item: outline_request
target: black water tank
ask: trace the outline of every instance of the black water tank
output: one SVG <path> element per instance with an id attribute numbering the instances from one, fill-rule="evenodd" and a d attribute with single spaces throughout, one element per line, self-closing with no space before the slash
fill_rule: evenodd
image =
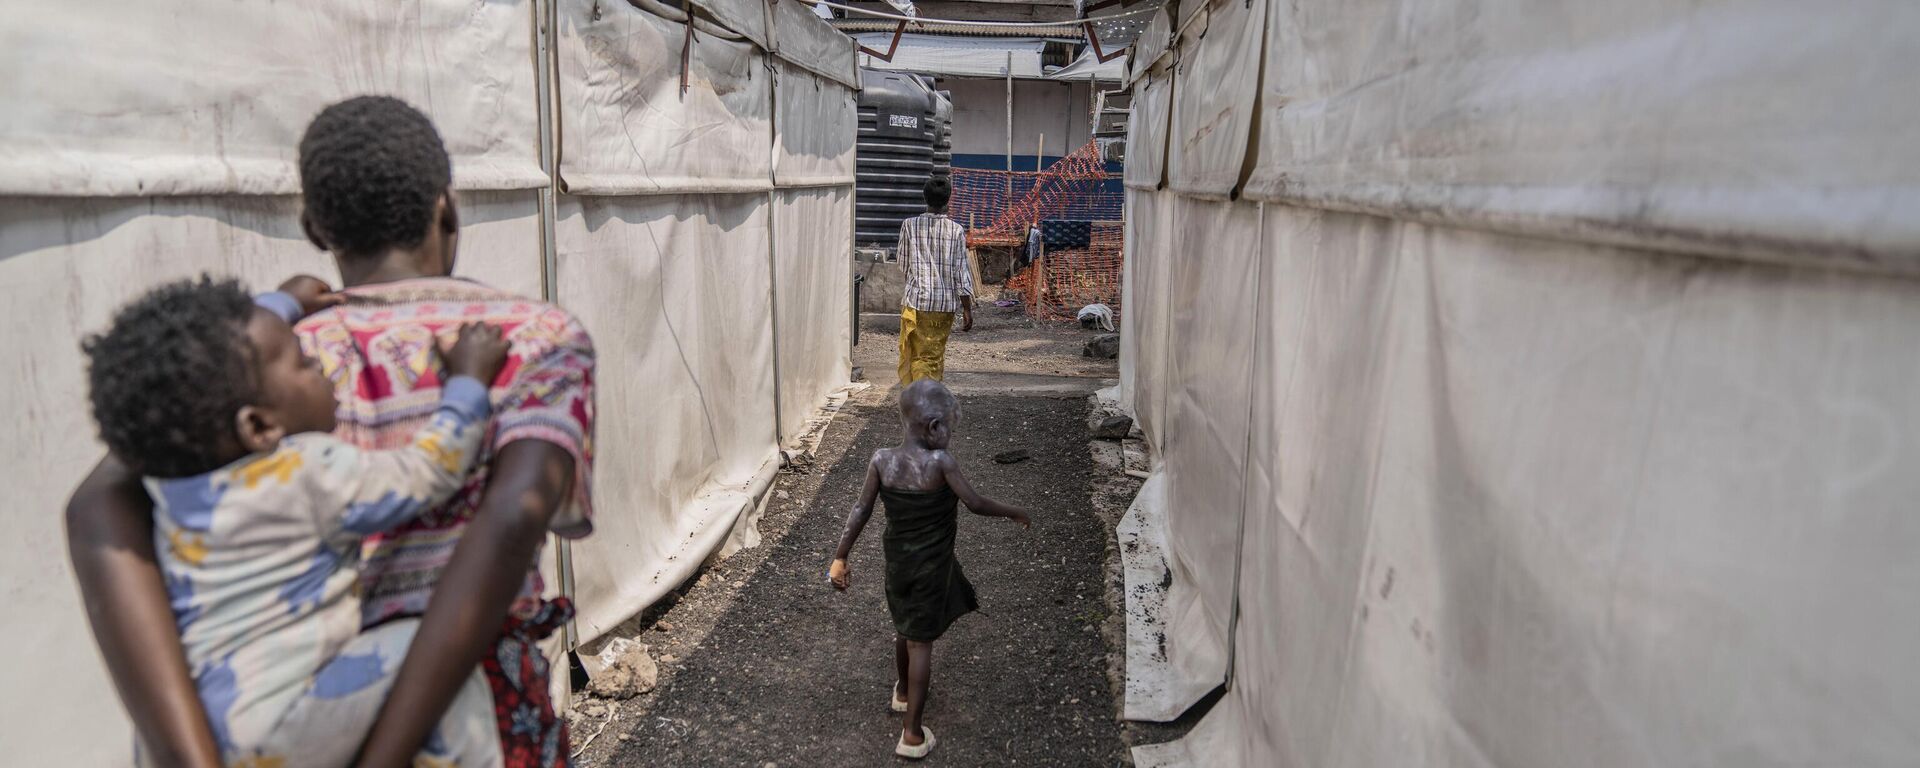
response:
<path id="1" fill-rule="evenodd" d="M 932 175 L 950 175 L 952 106 L 950 99 L 934 91 L 925 79 L 914 74 L 861 69 L 862 90 L 858 98 L 856 214 L 856 245 L 894 245 L 902 221 L 925 211 L 922 189 Z"/>
<path id="2" fill-rule="evenodd" d="M 935 113 L 936 131 L 934 146 L 932 175 L 951 178 L 953 106 L 951 91 L 939 91 L 935 93 L 936 103 Z"/>

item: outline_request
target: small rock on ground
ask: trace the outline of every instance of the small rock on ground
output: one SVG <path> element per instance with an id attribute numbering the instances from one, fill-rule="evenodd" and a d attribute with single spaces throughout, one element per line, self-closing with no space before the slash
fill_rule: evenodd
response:
<path id="1" fill-rule="evenodd" d="M 1017 450 L 1006 451 L 998 453 L 993 456 L 993 461 L 999 464 L 1012 464 L 1021 462 L 1030 459 L 1031 455 L 1029 451 L 1025 449 L 1015 449 Z"/>
<path id="2" fill-rule="evenodd" d="M 614 699 L 627 699 L 653 690 L 657 681 L 658 670 L 655 662 L 648 654 L 648 646 L 620 637 L 611 643 L 600 653 L 603 669 L 590 680 L 589 691 L 600 697 Z"/>
<path id="3" fill-rule="evenodd" d="M 1084 345 L 1082 356 L 1100 359 L 1117 359 L 1120 351 L 1120 335 L 1116 333 L 1097 334 Z"/>
<path id="4" fill-rule="evenodd" d="M 1117 440 L 1125 439 L 1133 427 L 1133 418 L 1122 414 L 1117 414 L 1101 416 L 1097 414 L 1090 421 L 1090 433 L 1096 439 Z"/>

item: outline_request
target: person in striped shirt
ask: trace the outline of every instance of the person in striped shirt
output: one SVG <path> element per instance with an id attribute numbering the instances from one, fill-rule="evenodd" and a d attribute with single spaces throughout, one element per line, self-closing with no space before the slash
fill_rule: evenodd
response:
<path id="1" fill-rule="evenodd" d="M 945 215 L 952 190 L 947 179 L 933 177 L 924 188 L 927 212 L 902 222 L 897 251 L 905 276 L 901 314 L 899 380 L 903 387 L 921 379 L 942 380 L 946 344 L 957 312 L 961 315 L 961 332 L 970 331 L 973 325 L 972 298 L 974 287 L 963 228 Z"/>

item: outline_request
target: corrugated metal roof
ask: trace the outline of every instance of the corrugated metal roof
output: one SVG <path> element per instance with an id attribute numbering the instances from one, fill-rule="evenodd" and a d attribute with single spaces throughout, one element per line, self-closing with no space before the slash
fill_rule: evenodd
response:
<path id="1" fill-rule="evenodd" d="M 908 29 L 917 33 L 957 36 L 1011 38 L 1044 37 L 1081 39 L 1084 31 L 1078 22 L 1067 22 L 1051 26 L 1010 28 L 959 23 L 924 23 L 910 23 Z M 833 26 L 843 32 L 852 35 L 871 32 L 892 32 L 899 21 L 885 18 L 845 18 L 832 20 Z"/>
<path id="2" fill-rule="evenodd" d="M 890 63 L 863 53 L 859 55 L 860 65 L 879 70 L 911 72 L 956 77 L 1007 77 L 1009 60 L 1012 66 L 1011 77 L 1023 79 L 1043 79 L 1047 77 L 1041 62 L 1047 39 L 1036 37 L 1012 38 L 981 38 L 904 34 Z M 891 39 L 890 33 L 861 33 L 853 36 L 862 46 L 885 51 Z"/>

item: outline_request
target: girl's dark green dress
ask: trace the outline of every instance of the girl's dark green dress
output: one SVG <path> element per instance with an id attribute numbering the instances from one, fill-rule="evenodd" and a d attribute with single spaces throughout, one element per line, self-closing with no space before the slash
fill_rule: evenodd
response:
<path id="1" fill-rule="evenodd" d="M 897 633 L 908 640 L 931 641 L 938 639 L 955 619 L 978 608 L 975 590 L 965 577 L 953 552 L 957 528 L 957 497 L 948 486 L 932 491 L 895 490 L 883 486 L 880 490 L 887 522 L 883 543 L 886 562 L 886 592 L 889 608 Z"/>

